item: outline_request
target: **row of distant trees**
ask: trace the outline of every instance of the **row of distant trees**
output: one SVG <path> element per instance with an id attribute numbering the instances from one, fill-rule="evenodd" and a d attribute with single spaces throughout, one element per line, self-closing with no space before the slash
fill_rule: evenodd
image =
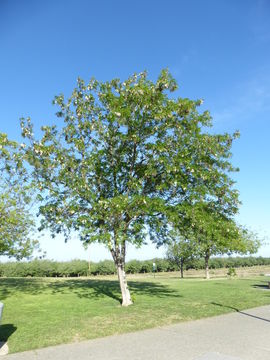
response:
<path id="1" fill-rule="evenodd" d="M 237 131 L 232 134 L 217 134 L 209 130 L 212 120 L 209 111 L 198 111 L 204 101 L 172 96 L 177 89 L 177 84 L 168 71 L 163 69 L 155 82 L 149 79 L 146 72 L 132 75 L 125 82 L 119 79 L 103 82 L 91 79 L 87 84 L 80 78 L 69 99 L 61 95 L 55 97 L 54 102 L 58 107 L 56 125 L 46 124 L 36 131 L 30 118 L 21 118 L 21 129 L 22 139 L 19 144 L 11 140 L 4 134 L 0 134 L 0 254 L 20 259 L 29 256 L 38 244 L 33 238 L 35 224 L 32 205 L 35 199 L 40 217 L 40 230 L 50 229 L 52 236 L 62 233 L 67 241 L 75 232 L 86 247 L 93 242 L 99 242 L 109 249 L 117 271 L 122 295 L 122 305 L 129 306 L 132 302 L 125 275 L 126 244 L 130 243 L 138 247 L 145 243 L 147 235 L 157 246 L 184 239 L 193 256 L 204 257 L 206 274 L 209 278 L 209 259 L 214 256 L 233 253 L 244 254 L 256 253 L 259 243 L 243 226 L 236 223 L 235 218 L 239 208 L 239 195 L 230 174 L 238 170 L 230 162 L 232 143 L 240 135 Z"/>
<path id="2" fill-rule="evenodd" d="M 217 245 L 218 241 L 199 242 L 190 234 L 190 237 L 178 236 L 173 236 L 167 245 L 167 258 L 171 264 L 175 264 L 183 279 L 183 275 L 184 269 L 197 267 L 193 264 L 202 264 L 205 271 L 205 276 L 208 280 L 210 277 L 209 269 L 215 264 L 223 264 L 222 267 L 228 267 L 227 265 L 231 263 L 235 263 L 236 267 L 244 265 L 237 265 L 245 263 L 246 260 L 241 260 L 241 257 L 235 258 L 218 258 L 211 260 L 210 256 L 218 253 L 222 253 L 221 249 Z M 258 241 L 255 234 L 249 231 L 245 235 L 249 245 L 250 252 L 254 252 L 256 251 L 258 245 Z M 249 257 L 247 261 L 252 265 L 252 257 Z M 213 267 L 219 267 L 221 266 L 215 265 Z M 231 252 L 229 248 L 228 254 Z M 243 266 L 249 266 L 248 264 Z M 253 246 L 253 251 L 251 250 Z M 254 260 L 256 262 L 255 257 Z"/>
<path id="3" fill-rule="evenodd" d="M 95 263 L 90 263 L 84 260 L 75 260 L 67 262 L 59 262 L 47 260 L 36 260 L 28 262 L 9 262 L 0 264 L 0 277 L 76 277 L 85 276 L 108 275 L 116 274 L 117 270 L 112 260 L 106 260 Z M 168 259 L 153 259 L 144 261 L 134 260 L 128 261 L 126 264 L 126 273 L 131 274 L 153 273 L 153 263 L 155 263 L 155 272 L 166 272 L 179 271 L 179 267 L 178 264 Z M 209 264 L 210 269 L 247 267 L 263 265 L 270 265 L 270 258 L 258 257 L 231 257 L 227 258 L 214 258 L 210 259 Z M 195 259 L 184 265 L 184 270 L 195 269 L 197 270 L 204 269 L 204 259 Z"/>

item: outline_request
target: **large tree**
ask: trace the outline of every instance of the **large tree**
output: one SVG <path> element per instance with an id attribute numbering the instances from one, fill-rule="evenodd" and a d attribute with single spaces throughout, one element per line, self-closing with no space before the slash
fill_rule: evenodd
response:
<path id="1" fill-rule="evenodd" d="M 85 244 L 96 241 L 105 245 L 110 251 L 116 266 L 122 294 L 122 304 L 127 306 L 132 303 L 124 272 L 127 242 L 140 246 L 145 240 L 147 231 L 153 241 L 165 241 L 170 230 L 167 217 L 179 209 L 183 211 L 204 194 L 216 193 L 216 184 L 219 177 L 219 167 L 224 165 L 219 158 L 215 158 L 216 147 L 223 148 L 226 141 L 231 141 L 231 137 L 226 135 L 218 140 L 212 141 L 212 135 L 206 133 L 205 129 L 211 124 L 211 118 L 208 111 L 199 113 L 197 107 L 203 102 L 182 98 L 171 98 L 169 93 L 175 91 L 177 86 L 175 81 L 165 69 L 155 82 L 149 80 L 146 73 L 135 74 L 123 82 L 118 79 L 103 83 L 93 79 L 87 84 L 80 79 L 71 96 L 65 100 L 64 95 L 57 96 L 54 101 L 60 108 L 57 114 L 59 121 L 58 126 L 42 126 L 43 134 L 39 140 L 34 138 L 32 121 L 28 118 L 21 120 L 22 134 L 31 141 L 25 150 L 28 160 L 33 169 L 33 175 L 41 192 L 39 198 L 41 202 L 40 213 L 43 217 L 42 227 L 50 227 L 52 234 L 63 232 L 67 239 L 71 231 L 77 231 Z"/>
<path id="2" fill-rule="evenodd" d="M 17 259 L 26 258 L 32 254 L 33 250 L 38 248 L 38 242 L 32 239 L 33 232 L 35 224 L 31 213 L 29 207 L 31 200 L 30 192 L 31 192 L 28 181 L 27 173 L 23 165 L 23 158 L 19 151 L 19 147 L 17 143 L 8 139 L 6 134 L 0 133 L 0 255 L 4 256 L 13 257 Z"/>

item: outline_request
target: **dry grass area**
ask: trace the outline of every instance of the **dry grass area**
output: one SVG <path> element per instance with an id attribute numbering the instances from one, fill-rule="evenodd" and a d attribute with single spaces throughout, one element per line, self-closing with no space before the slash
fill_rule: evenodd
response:
<path id="1" fill-rule="evenodd" d="M 269 264 L 264 266 L 260 266 L 246 267 L 236 268 L 236 278 L 242 278 L 247 277 L 260 276 L 270 274 L 270 268 Z M 192 269 L 190 270 L 184 271 L 184 278 L 204 278 L 205 274 L 204 270 L 196 270 Z M 225 278 L 229 276 L 227 276 L 228 268 L 223 268 L 219 269 L 210 269 L 210 276 L 213 278 Z M 164 277 L 169 278 L 173 278 L 180 277 L 180 272 L 165 272 L 163 273 L 156 273 L 155 276 L 157 278 L 162 278 Z M 149 278 L 153 278 L 154 276 L 151 272 L 146 274 L 129 274 L 127 279 L 135 279 L 144 277 Z M 116 276 L 109 276 L 111 279 L 116 278 Z M 105 277 L 108 278 L 108 276 Z"/>
<path id="2" fill-rule="evenodd" d="M 234 269 L 236 270 L 237 277 L 246 277 L 257 276 L 261 275 L 270 274 L 270 265 L 265 265 L 267 266 L 263 266 L 243 267 Z M 227 276 L 228 268 L 224 268 L 220 269 L 214 269 L 210 270 L 210 276 L 215 277 L 225 277 Z M 187 277 L 203 277 L 204 275 L 204 271 L 202 270 L 187 270 L 184 275 Z"/>

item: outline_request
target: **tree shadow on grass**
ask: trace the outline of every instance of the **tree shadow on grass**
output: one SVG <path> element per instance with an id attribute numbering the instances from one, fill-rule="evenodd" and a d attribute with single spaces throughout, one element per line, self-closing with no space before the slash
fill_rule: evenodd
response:
<path id="1" fill-rule="evenodd" d="M 269 294 L 270 292 L 269 281 L 260 281 L 260 284 L 254 284 L 253 287 L 256 288 L 264 290 L 269 290 Z"/>
<path id="2" fill-rule="evenodd" d="M 0 325 L 0 341 L 3 342 L 7 342 L 8 338 L 17 330 L 17 327 L 12 324 L 3 324 L 5 325 Z"/>
<path id="3" fill-rule="evenodd" d="M 116 300 L 121 303 L 121 297 L 119 285 L 119 282 L 114 280 L 64 280 L 66 281 L 56 282 L 51 285 L 52 291 L 54 294 L 59 293 L 63 294 L 73 292 L 80 298 L 96 299 L 100 298 L 109 297 Z M 137 295 L 152 296 L 160 298 L 165 297 L 181 297 L 176 291 L 171 289 L 167 286 L 160 284 L 152 282 L 145 282 L 129 281 L 128 285 L 131 292 L 132 293 Z"/>
<path id="4" fill-rule="evenodd" d="M 0 299 L 3 300 L 12 295 L 19 292 L 33 295 L 37 295 L 45 291 L 48 285 L 43 279 L 39 278 L 1 278 L 0 281 Z"/>
<path id="5" fill-rule="evenodd" d="M 211 302 L 211 304 L 217 306 L 227 308 L 232 310 L 243 315 L 254 318 L 260 320 L 268 322 L 270 322 L 270 319 L 268 319 L 257 316 L 254 315 L 246 312 L 245 311 L 241 311 L 238 309 L 234 307 L 225 305 L 224 304 L 214 303 L 216 302 Z"/>
<path id="6" fill-rule="evenodd" d="M 270 289 L 268 285 L 264 284 L 256 284 L 252 286 L 255 288 L 256 288 L 264 290 L 269 290 L 270 292 Z"/>
<path id="7" fill-rule="evenodd" d="M 119 287 L 117 281 L 103 280 L 77 280 L 69 279 L 67 280 L 62 280 L 51 283 L 49 287 L 52 294 L 61 294 L 63 295 L 72 293 L 77 295 L 79 298 L 94 299 L 109 297 L 121 303 L 121 298 L 119 292 Z"/>
<path id="8" fill-rule="evenodd" d="M 4 299 L 19 292 L 31 295 L 39 295 L 43 293 L 57 295 L 55 294 L 62 295 L 74 293 L 80 298 L 95 299 L 109 297 L 121 303 L 121 296 L 119 282 L 115 280 L 93 279 L 62 279 L 56 280 L 37 278 L 6 278 L 4 279 L 0 279 L 0 298 Z M 178 298 L 182 296 L 175 290 L 165 285 L 155 282 L 128 281 L 128 284 L 132 294 L 159 297 L 157 298 L 172 297 Z"/>
<path id="9" fill-rule="evenodd" d="M 128 283 L 130 290 L 134 292 L 139 295 L 147 295 L 156 297 L 160 298 L 171 297 L 177 298 L 182 297 L 177 290 L 173 289 L 166 285 L 154 282 L 129 281 Z"/>

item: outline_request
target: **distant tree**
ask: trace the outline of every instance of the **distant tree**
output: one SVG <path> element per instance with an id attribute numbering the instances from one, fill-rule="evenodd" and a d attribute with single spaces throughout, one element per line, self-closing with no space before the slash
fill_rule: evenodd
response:
<path id="1" fill-rule="evenodd" d="M 170 240 L 167 246 L 166 257 L 172 264 L 176 265 L 180 273 L 181 278 L 185 277 L 184 276 L 184 266 L 193 260 L 198 254 L 198 250 L 195 242 L 191 240 L 191 237 L 187 237 L 182 235 L 174 228 L 170 233 Z"/>
<path id="2" fill-rule="evenodd" d="M 0 133 L 0 255 L 4 256 L 13 257 L 17 259 L 27 258 L 32 254 L 33 250 L 38 248 L 38 242 L 32 239 L 33 232 L 35 223 L 29 209 L 29 204 L 31 199 L 30 194 L 30 188 L 28 185 L 27 174 L 23 165 L 23 160 L 17 143 L 12 141 L 8 140 L 7 135 Z"/>
<path id="3" fill-rule="evenodd" d="M 223 148 L 226 141 L 231 141 L 231 136 L 218 137 L 206 133 L 206 127 L 212 123 L 208 110 L 200 114 L 196 108 L 203 102 L 182 98 L 173 99 L 167 94 L 176 90 L 177 84 L 168 72 L 164 69 L 155 83 L 149 80 L 146 73 L 136 74 L 122 82 L 118 79 L 103 83 L 93 79 L 86 85 L 80 78 L 70 98 L 66 100 L 63 95 L 57 96 L 54 102 L 61 107 L 57 114 L 61 126 L 43 126 L 43 135 L 39 141 L 33 137 L 33 126 L 30 119 L 21 119 L 22 135 L 31 141 L 24 151 L 32 168 L 36 183 L 42 193 L 39 197 L 41 202 L 40 213 L 43 217 L 41 228 L 49 227 L 53 234 L 63 232 L 67 240 L 72 230 L 77 231 L 85 244 L 96 241 L 105 245 L 110 251 L 116 266 L 122 295 L 122 304 L 126 306 L 132 303 L 125 276 L 126 245 L 128 242 L 139 246 L 144 243 L 148 231 L 152 240 L 158 243 L 166 241 L 169 229 L 168 218 L 172 213 L 179 214 L 179 207 L 183 213 L 198 199 L 205 193 L 216 193 L 217 178 L 221 176 L 217 170 L 217 166 L 222 166 L 220 159 L 215 157 L 216 148 Z"/>
<path id="4" fill-rule="evenodd" d="M 186 224 L 189 228 L 192 234 L 192 237 L 196 244 L 197 252 L 204 258 L 205 266 L 205 275 L 208 280 L 210 278 L 209 271 L 209 260 L 211 256 L 226 254 L 230 255 L 234 253 L 243 254 L 251 254 L 256 253 L 260 245 L 260 242 L 256 235 L 236 223 L 234 219 L 228 215 L 228 208 L 222 213 L 216 209 L 210 201 L 208 204 L 202 203 L 197 203 L 190 211 L 188 220 Z"/>

